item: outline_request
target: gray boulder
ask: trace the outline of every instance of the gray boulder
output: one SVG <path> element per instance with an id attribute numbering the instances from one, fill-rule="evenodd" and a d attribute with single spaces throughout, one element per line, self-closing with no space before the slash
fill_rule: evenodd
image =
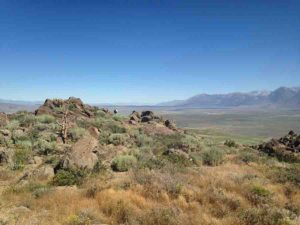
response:
<path id="1" fill-rule="evenodd" d="M 98 162 L 98 158 L 96 154 L 98 145 L 98 140 L 92 136 L 90 135 L 85 135 L 84 137 L 79 140 L 72 146 L 71 150 L 67 155 L 66 159 L 64 161 L 63 167 L 67 168 L 70 167 L 74 166 L 82 168 L 93 169 L 97 162 Z"/>

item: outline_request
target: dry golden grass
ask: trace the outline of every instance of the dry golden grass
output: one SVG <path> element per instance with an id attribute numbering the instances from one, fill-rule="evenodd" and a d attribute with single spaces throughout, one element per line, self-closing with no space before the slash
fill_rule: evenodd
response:
<path id="1" fill-rule="evenodd" d="M 204 166 L 173 174 L 166 170 L 158 171 L 142 171 L 112 174 L 90 178 L 82 187 L 64 187 L 56 188 L 37 197 L 26 189 L 13 192 L 9 191 L 4 192 L 1 198 L 0 219 L 5 218 L 15 222 L 8 224 L 33 224 L 54 225 L 58 224 L 73 225 L 84 225 L 97 224 L 160 225 L 178 225 L 185 224 L 198 225 L 202 224 L 225 225 L 247 224 L 240 220 L 240 213 L 245 209 L 249 209 L 253 206 L 248 197 L 251 188 L 255 185 L 260 185 L 272 193 L 272 205 L 283 208 L 287 203 L 300 204 L 300 194 L 298 188 L 290 184 L 285 185 L 274 183 L 267 179 L 255 163 L 250 165 L 236 163 L 230 161 L 225 164 L 215 167 L 208 167 Z M 18 212 L 18 218 L 14 217 L 14 208 L 24 206 L 29 209 L 24 212 Z M 146 180 L 142 184 L 133 173 L 139 173 Z M 180 190 L 176 189 L 180 182 Z M 79 218 L 89 218 L 84 220 Z"/>

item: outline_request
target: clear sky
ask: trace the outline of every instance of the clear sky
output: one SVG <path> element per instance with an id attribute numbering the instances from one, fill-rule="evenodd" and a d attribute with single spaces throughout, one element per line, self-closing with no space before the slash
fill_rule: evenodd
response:
<path id="1" fill-rule="evenodd" d="M 132 103 L 151 103 L 177 99 L 183 99 L 199 93 L 221 93 L 237 91 L 269 90 L 282 86 L 300 86 L 300 0 L 294 0 L 210 0 L 204 1 L 178 0 L 99 0 L 95 1 L 55 0 L 0 0 L 0 98 L 5 99 L 30 100 L 44 100 L 45 98 L 77 96 L 90 103 L 117 103 L 121 102 Z"/>

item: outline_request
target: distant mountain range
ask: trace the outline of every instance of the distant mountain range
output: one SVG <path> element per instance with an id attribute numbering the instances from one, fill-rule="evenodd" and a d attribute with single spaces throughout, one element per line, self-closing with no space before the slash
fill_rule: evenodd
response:
<path id="1" fill-rule="evenodd" d="M 219 94 L 200 94 L 192 97 L 186 100 L 176 100 L 162 103 L 152 106 L 169 107 L 192 108 L 214 108 L 237 107 L 264 107 L 268 106 L 273 107 L 300 108 L 300 87 L 295 87 L 291 88 L 285 87 L 281 87 L 273 91 L 255 91 L 246 93 L 242 93 L 236 92 L 237 93 Z M 18 111 L 22 110 L 33 111 L 39 107 L 43 102 L 39 101 L 24 101 L 10 100 L 0 99 L 0 112 L 12 113 Z M 125 107 L 130 105 L 127 104 L 92 104 L 99 106 L 99 105 L 107 107 L 112 106 L 120 106 Z M 136 107 L 140 106 L 140 104 L 130 104 L 131 107 Z M 152 107 L 149 104 L 148 107 Z"/>
<path id="2" fill-rule="evenodd" d="M 159 106 L 189 107 L 205 108 L 210 107 L 228 107 L 251 106 L 271 106 L 299 108 L 300 106 L 300 87 L 295 87 L 291 88 L 285 87 L 281 87 L 273 91 L 256 91 L 244 93 L 236 92 L 237 93 L 219 94 L 200 94 L 192 97 L 186 100 L 177 100 L 161 103 L 157 105 Z"/>

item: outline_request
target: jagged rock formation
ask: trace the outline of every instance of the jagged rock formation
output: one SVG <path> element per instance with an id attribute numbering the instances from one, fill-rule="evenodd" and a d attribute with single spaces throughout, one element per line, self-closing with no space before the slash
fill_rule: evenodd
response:
<path id="1" fill-rule="evenodd" d="M 291 131 L 287 135 L 277 140 L 276 139 L 272 139 L 268 142 L 260 145 L 256 147 L 257 149 L 266 153 L 271 156 L 274 156 L 282 160 L 300 162 L 300 135 L 297 135 L 295 132 Z"/>
<path id="2" fill-rule="evenodd" d="M 37 115 L 48 114 L 53 115 L 57 117 L 63 117 L 67 112 L 68 116 L 84 117 L 93 117 L 95 112 L 95 107 L 90 106 L 86 104 L 84 104 L 80 98 L 70 97 L 69 99 L 65 100 L 60 99 L 56 99 L 50 100 L 52 99 L 47 99 L 41 107 L 35 111 L 36 116 Z"/>

